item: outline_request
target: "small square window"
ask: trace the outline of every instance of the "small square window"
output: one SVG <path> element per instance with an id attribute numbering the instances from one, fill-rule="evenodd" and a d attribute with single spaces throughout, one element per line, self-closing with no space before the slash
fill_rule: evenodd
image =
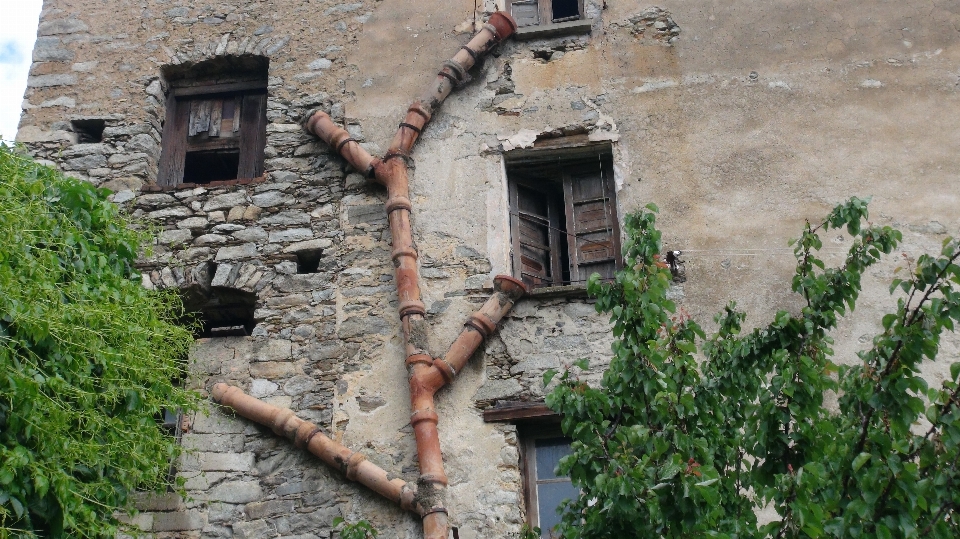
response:
<path id="1" fill-rule="evenodd" d="M 71 128 L 77 136 L 77 143 L 97 143 L 102 142 L 104 132 L 106 125 L 105 119 L 81 119 L 79 120 L 70 120 Z"/>
<path id="2" fill-rule="evenodd" d="M 518 24 L 517 39 L 529 39 L 572 34 L 585 34 L 591 31 L 591 22 L 584 17 L 584 0 L 507 0 L 507 9 Z"/>
<path id="3" fill-rule="evenodd" d="M 540 151 L 535 150 L 506 155 L 506 167 L 509 189 L 513 275 L 534 288 L 585 284 L 590 275 L 598 272 L 603 279 L 611 279 L 621 264 L 619 226 L 610 146 L 591 146 Z"/>

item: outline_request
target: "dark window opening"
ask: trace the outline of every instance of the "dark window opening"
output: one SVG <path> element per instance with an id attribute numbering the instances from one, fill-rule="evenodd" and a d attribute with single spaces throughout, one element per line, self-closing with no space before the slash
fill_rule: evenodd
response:
<path id="1" fill-rule="evenodd" d="M 552 0 L 553 15 L 552 20 L 554 22 L 560 22 L 568 20 L 576 20 L 580 18 L 579 4 L 578 0 Z"/>
<path id="2" fill-rule="evenodd" d="M 584 284 L 593 273 L 599 273 L 602 279 L 612 279 L 620 263 L 620 239 L 610 146 L 572 148 L 527 151 L 505 156 L 509 188 L 513 274 L 533 288 Z"/>
<path id="3" fill-rule="evenodd" d="M 103 137 L 103 133 L 106 127 L 104 119 L 85 119 L 83 120 L 74 120 L 70 121 L 72 129 L 78 136 L 78 143 L 97 143 L 102 142 Z"/>
<path id="4" fill-rule="evenodd" d="M 318 272 L 322 254 L 322 249 L 310 249 L 296 252 L 297 264 L 297 274 L 312 274 Z"/>
<path id="5" fill-rule="evenodd" d="M 217 151 L 208 151 L 188 152 L 185 157 L 183 177 L 183 183 L 207 184 L 213 181 L 238 179 L 238 172 L 240 156 L 239 150 L 225 150 Z"/>
<path id="6" fill-rule="evenodd" d="M 238 336 L 250 336 L 256 324 L 254 316 L 256 308 L 257 294 L 230 287 L 202 287 L 198 286 L 181 289 L 185 311 L 193 314 L 190 322 L 194 323 L 195 338 L 204 338 Z M 215 273 L 215 266 L 210 269 L 211 276 Z"/>
<path id="7" fill-rule="evenodd" d="M 176 185 L 182 183 L 206 184 L 215 181 L 256 178 L 262 175 L 266 137 L 266 109 L 268 60 L 260 57 L 223 57 L 186 67 L 166 70 L 170 88 L 166 103 L 167 110 L 163 130 L 161 155 L 157 183 L 161 185 Z"/>

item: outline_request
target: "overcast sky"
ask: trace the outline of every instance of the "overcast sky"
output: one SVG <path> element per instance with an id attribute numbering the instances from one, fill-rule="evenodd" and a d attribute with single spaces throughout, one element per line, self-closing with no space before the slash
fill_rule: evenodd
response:
<path id="1" fill-rule="evenodd" d="M 42 0 L 0 0 L 0 4 L 3 8 L 3 14 L 0 18 L 0 136 L 5 140 L 12 140 L 15 135 L 21 111 L 21 106 L 31 59 L 32 50 L 35 39 Z"/>

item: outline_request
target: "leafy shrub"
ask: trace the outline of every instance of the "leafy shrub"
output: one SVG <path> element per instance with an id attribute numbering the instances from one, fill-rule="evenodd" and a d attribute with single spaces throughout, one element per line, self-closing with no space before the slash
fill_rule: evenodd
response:
<path id="1" fill-rule="evenodd" d="M 717 318 L 719 330 L 710 336 L 666 297 L 672 276 L 658 257 L 661 245 L 653 208 L 627 217 L 626 267 L 611 284 L 592 279 L 588 289 L 597 297 L 596 310 L 610 314 L 615 338 L 612 361 L 597 389 L 582 383 L 572 369 L 562 373 L 561 382 L 547 397 L 547 405 L 563 415 L 562 430 L 573 439 L 572 454 L 561 460 L 560 470 L 582 489 L 581 497 L 568 503 L 559 532 L 565 539 L 643 537 L 877 537 L 960 538 L 960 363 L 953 363 L 943 387 L 930 387 L 919 374 L 920 364 L 936 359 L 942 334 L 960 320 L 960 244 L 951 238 L 944 241 L 940 256 L 920 256 L 908 277 L 894 281 L 890 292 L 901 291 L 895 312 L 882 317 L 882 331 L 854 366 L 834 364 L 830 331 L 859 298 L 862 274 L 899 244 L 902 235 L 892 228 L 867 225 L 867 201 L 854 198 L 837 208 L 818 226 L 807 224 L 794 249 L 798 264 L 791 288 L 803 298 L 800 313 L 778 312 L 770 324 L 743 334 L 744 315 L 732 303 Z M 815 254 L 822 246 L 818 232 L 843 228 L 855 239 L 842 266 L 829 269 Z M 762 508 L 777 513 L 770 523 L 757 521 Z M 828 394 L 838 396 L 837 412 L 824 402 Z M 546 383 L 557 373 L 547 372 Z"/>
<path id="2" fill-rule="evenodd" d="M 183 308 L 175 294 L 145 290 L 134 264 L 147 235 L 134 230 L 118 208 L 106 200 L 108 192 L 40 165 L 0 144 L 0 537 L 14 536 L 77 537 L 112 537 L 116 529 L 115 510 L 126 508 L 129 495 L 136 489 L 165 490 L 169 464 L 181 451 L 174 439 L 161 431 L 155 418 L 165 409 L 194 409 L 197 396 L 177 386 L 192 339 L 190 330 L 176 324 Z"/>

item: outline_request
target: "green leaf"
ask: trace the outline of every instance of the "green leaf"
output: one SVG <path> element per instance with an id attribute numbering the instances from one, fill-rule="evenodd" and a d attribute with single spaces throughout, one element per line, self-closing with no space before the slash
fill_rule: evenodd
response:
<path id="1" fill-rule="evenodd" d="M 859 454 L 852 462 L 852 467 L 853 471 L 858 471 L 871 459 L 872 455 L 864 452 Z"/>
<path id="2" fill-rule="evenodd" d="M 557 375 L 557 370 L 553 369 L 547 369 L 543 375 L 543 384 L 545 387 L 548 386 L 553 379 Z"/>

